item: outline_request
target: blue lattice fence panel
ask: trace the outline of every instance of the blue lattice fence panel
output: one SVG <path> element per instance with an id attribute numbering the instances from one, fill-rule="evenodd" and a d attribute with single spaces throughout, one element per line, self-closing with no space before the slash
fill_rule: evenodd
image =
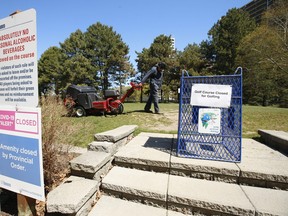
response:
<path id="1" fill-rule="evenodd" d="M 178 138 L 177 155 L 179 156 L 213 160 L 217 160 L 235 162 L 241 162 L 242 130 L 242 69 L 238 68 L 234 75 L 216 76 L 186 76 L 183 72 L 181 79 L 179 115 Z M 205 104 L 199 106 L 191 105 L 191 89 L 194 84 L 209 84 L 217 86 L 220 85 L 231 86 L 231 99 L 229 107 L 205 106 Z M 203 119 L 199 119 L 199 116 L 204 110 L 215 110 L 219 115 L 220 126 L 215 134 L 207 133 L 199 130 L 199 123 L 204 125 L 205 121 Z M 236 73 L 240 70 L 240 74 Z"/>

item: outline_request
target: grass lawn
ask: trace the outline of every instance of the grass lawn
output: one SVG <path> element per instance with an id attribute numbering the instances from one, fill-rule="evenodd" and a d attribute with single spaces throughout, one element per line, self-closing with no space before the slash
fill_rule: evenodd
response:
<path id="1" fill-rule="evenodd" d="M 74 127 L 78 127 L 78 131 L 74 133 L 70 140 L 71 144 L 79 146 L 85 146 L 89 143 L 93 141 L 94 134 L 102 132 L 116 128 L 123 125 L 138 125 L 138 128 L 135 132 L 136 135 L 142 132 L 177 133 L 177 129 L 169 131 L 165 130 L 165 131 L 160 128 L 156 128 L 159 123 L 164 125 L 168 125 L 172 123 L 172 120 L 167 118 L 163 115 L 163 116 L 143 112 L 144 107 L 145 103 L 124 103 L 124 110 L 123 114 L 119 115 L 95 116 L 89 116 L 80 118 L 72 117 L 64 117 L 63 121 L 69 121 Z M 161 112 L 166 112 L 173 113 L 174 111 L 174 116 L 178 117 L 178 104 L 174 103 L 168 103 L 166 104 L 160 104 L 161 108 Z"/>
<path id="2" fill-rule="evenodd" d="M 123 125 L 138 125 L 138 128 L 135 133 L 136 135 L 142 132 L 173 133 L 177 134 L 178 117 L 179 105 L 176 103 L 160 103 L 160 108 L 164 115 L 158 115 L 142 112 L 145 103 L 124 103 L 124 114 L 119 115 L 95 116 L 89 116 L 80 118 L 72 117 L 64 117 L 63 121 L 67 121 L 74 126 L 78 128 L 76 132 L 69 139 L 71 144 L 84 147 L 88 144 L 93 141 L 94 134 L 116 128 Z M 271 107 L 245 106 L 244 104 L 243 109 L 243 121 L 242 125 L 244 138 L 252 138 L 259 137 L 258 133 L 258 129 L 264 129 L 288 131 L 288 109 Z"/>
<path id="3" fill-rule="evenodd" d="M 248 106 L 244 105 L 243 108 L 243 124 L 242 128 L 243 132 L 243 137 L 250 138 L 259 136 L 258 135 L 258 129 L 276 130 L 280 130 L 288 132 L 288 109 L 286 108 L 267 107 L 255 106 Z"/>

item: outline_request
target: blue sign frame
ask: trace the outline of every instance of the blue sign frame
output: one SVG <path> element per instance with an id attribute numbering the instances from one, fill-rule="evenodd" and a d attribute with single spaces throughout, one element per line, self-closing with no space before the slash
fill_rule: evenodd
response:
<path id="1" fill-rule="evenodd" d="M 177 150 L 177 155 L 184 157 L 233 162 L 241 162 L 242 134 L 242 68 L 237 68 L 234 75 L 212 76 L 189 76 L 186 72 L 182 72 L 180 94 L 179 119 L 178 131 Z M 221 107 L 193 106 L 191 104 L 191 89 L 194 84 L 223 85 L 232 85 L 231 103 L 229 107 L 225 108 Z M 206 116 L 206 120 L 199 116 L 199 110 L 206 109 L 220 109 L 220 131 L 216 134 L 199 132 L 199 124 L 203 124 L 203 121 L 207 121 L 211 118 Z"/>

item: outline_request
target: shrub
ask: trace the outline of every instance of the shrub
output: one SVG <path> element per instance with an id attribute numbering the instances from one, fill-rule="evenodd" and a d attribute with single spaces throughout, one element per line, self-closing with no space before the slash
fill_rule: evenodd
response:
<path id="1" fill-rule="evenodd" d="M 67 140 L 74 130 L 72 126 L 68 121 L 63 121 L 63 117 L 67 112 L 66 108 L 63 105 L 62 100 L 57 97 L 53 96 L 43 96 L 41 99 L 42 121 L 42 142 L 43 160 L 44 180 L 46 193 L 50 191 L 61 182 L 68 172 L 69 161 L 71 157 L 68 153 L 71 146 L 67 144 Z"/>

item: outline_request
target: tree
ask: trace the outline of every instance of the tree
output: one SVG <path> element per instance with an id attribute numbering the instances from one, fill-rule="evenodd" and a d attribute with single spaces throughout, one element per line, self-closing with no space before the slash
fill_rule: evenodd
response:
<path id="1" fill-rule="evenodd" d="M 247 13 L 241 10 L 235 8 L 228 11 L 226 15 L 221 18 L 210 30 L 208 33 L 211 43 L 208 45 L 211 46 L 207 51 L 213 49 L 213 54 L 209 53 L 209 56 L 216 60 L 213 63 L 214 70 L 219 74 L 230 74 L 232 69 L 236 68 L 238 66 L 235 64 L 236 54 L 236 50 L 239 45 L 242 38 L 243 38 L 255 29 L 256 27 L 255 21 L 251 19 Z"/>
<path id="2" fill-rule="evenodd" d="M 38 78 L 39 86 L 39 93 L 41 94 L 45 94 L 49 92 L 50 91 L 55 91 L 56 94 L 59 94 L 63 86 L 63 82 L 65 82 L 63 79 L 62 75 L 64 70 L 64 66 L 63 63 L 67 58 L 60 48 L 54 46 L 49 48 L 41 55 L 41 57 L 38 62 L 38 74 L 39 80 Z"/>
<path id="3" fill-rule="evenodd" d="M 76 30 L 75 32 L 71 33 L 69 38 L 68 38 L 62 43 L 60 43 L 62 50 L 67 57 L 64 63 L 63 61 L 64 68 L 63 72 L 62 77 L 66 84 L 62 86 L 65 90 L 70 84 L 86 84 L 94 86 L 97 85 L 97 80 L 95 75 L 95 71 L 91 63 L 91 59 L 90 59 L 85 55 L 86 51 L 86 40 L 84 35 L 81 30 Z"/>
<path id="4" fill-rule="evenodd" d="M 122 40 L 121 36 L 114 31 L 112 27 L 109 27 L 98 22 L 98 23 L 89 26 L 85 35 L 86 44 L 85 53 L 86 58 L 90 59 L 95 71 L 95 75 L 99 76 L 101 80 L 101 85 L 103 90 L 107 89 L 112 85 L 109 81 L 109 75 L 113 76 L 117 75 L 119 80 L 128 72 L 132 71 L 128 56 L 129 48 Z"/>
<path id="5" fill-rule="evenodd" d="M 244 103 L 266 105 L 279 104 L 283 107 L 288 107 L 288 99 L 287 95 L 288 91 L 288 86 L 287 82 L 288 78 L 288 45 L 287 40 L 288 18 L 287 16 L 288 12 L 288 2 L 286 1 L 279 0 L 274 3 L 273 7 L 266 12 L 263 18 L 263 21 L 260 26 L 254 32 L 243 39 L 237 51 L 238 51 L 237 63 L 243 65 L 247 68 L 248 72 L 244 74 L 243 91 Z"/>
<path id="6" fill-rule="evenodd" d="M 49 90 L 53 90 L 57 94 L 64 91 L 70 84 L 95 84 L 95 79 L 94 72 L 89 59 L 84 56 L 85 46 L 85 39 L 83 33 L 79 30 L 74 31 L 76 32 L 71 33 L 69 38 L 68 38 L 62 43 L 60 43 L 60 48 L 56 47 L 52 47 L 43 53 L 39 61 L 39 85 L 43 94 L 45 94 Z"/>
<path id="7" fill-rule="evenodd" d="M 67 59 L 64 63 L 64 68 L 65 68 L 62 75 L 64 80 L 65 80 L 66 85 L 62 87 L 66 88 L 65 89 L 71 84 L 75 84 L 95 86 L 99 83 L 95 75 L 94 69 L 91 63 L 90 59 L 85 58 L 81 53 L 77 53 L 72 57 Z"/>
<path id="8" fill-rule="evenodd" d="M 275 80 L 277 72 L 277 67 L 270 62 L 273 61 L 274 56 L 271 56 L 275 47 L 278 47 L 276 39 L 272 33 L 268 29 L 260 27 L 250 35 L 245 38 L 241 44 L 238 49 L 238 53 L 237 62 L 240 64 L 245 66 L 246 70 L 243 77 L 244 81 L 243 87 L 244 91 L 243 95 L 244 99 L 244 103 L 257 104 L 265 106 L 269 104 L 277 94 L 277 87 Z"/>
<path id="9" fill-rule="evenodd" d="M 185 67 L 182 69 L 184 69 L 190 72 L 192 76 L 193 75 L 196 76 L 201 74 L 202 75 L 201 73 L 205 65 L 205 62 L 203 56 L 202 57 L 200 46 L 194 43 L 195 44 L 189 44 L 185 47 L 183 52 L 179 52 L 179 62 L 182 67 Z"/>
<path id="10" fill-rule="evenodd" d="M 69 38 L 68 38 L 62 43 L 60 43 L 61 48 L 68 58 L 72 58 L 73 57 L 77 54 L 79 55 L 80 54 L 84 55 L 86 45 L 85 36 L 82 32 L 82 31 L 78 29 L 74 32 L 70 34 Z"/>
<path id="11" fill-rule="evenodd" d="M 165 71 L 163 81 L 163 86 L 166 85 L 170 87 L 165 90 L 169 91 L 173 89 L 177 90 L 179 85 L 180 79 L 179 64 L 176 50 L 173 49 L 171 36 L 167 36 L 162 34 L 156 37 L 152 43 L 149 48 L 143 48 L 141 53 L 136 52 L 137 54 L 137 58 L 136 60 L 138 69 L 142 74 L 148 71 L 154 65 L 159 62 L 165 62 L 168 67 Z M 170 85 L 173 80 L 178 80 L 177 87 Z M 166 92 L 165 95 L 170 94 Z M 148 94 L 147 90 L 145 93 Z"/>
<path id="12" fill-rule="evenodd" d="M 112 28 L 100 23 L 96 23 L 88 27 L 87 31 L 84 33 L 79 29 L 72 33 L 70 35 L 63 43 L 60 43 L 60 48 L 54 47 L 46 51 L 41 57 L 39 64 L 39 78 L 41 81 L 41 87 L 43 94 L 49 88 L 53 87 L 56 94 L 65 89 L 71 84 L 90 85 L 105 90 L 112 86 L 112 82 L 116 82 L 121 85 L 129 74 L 134 72 L 128 57 L 129 48 L 122 40 L 121 36 L 115 32 Z"/>

